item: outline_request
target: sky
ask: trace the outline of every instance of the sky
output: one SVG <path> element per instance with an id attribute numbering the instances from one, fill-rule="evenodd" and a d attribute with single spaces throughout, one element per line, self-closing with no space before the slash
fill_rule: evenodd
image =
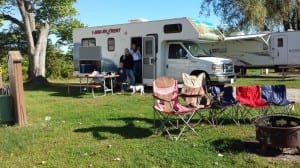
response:
<path id="1" fill-rule="evenodd" d="M 201 21 L 207 21 L 216 25 L 220 25 L 220 20 L 216 16 L 208 17 L 199 17 L 199 15 L 201 0 L 77 0 L 74 6 L 78 12 L 77 18 L 84 24 L 89 27 L 93 26 L 110 25 L 116 24 L 127 23 L 129 19 L 143 18 L 149 20 L 154 20 L 167 19 L 174 18 L 187 17 Z"/>

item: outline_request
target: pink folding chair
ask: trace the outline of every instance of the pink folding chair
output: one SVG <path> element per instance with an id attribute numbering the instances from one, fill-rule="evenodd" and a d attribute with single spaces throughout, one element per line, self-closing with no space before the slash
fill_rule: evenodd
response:
<path id="1" fill-rule="evenodd" d="M 199 135 L 190 124 L 190 122 L 194 115 L 196 111 L 196 109 L 183 106 L 179 103 L 178 96 L 178 91 L 177 80 L 170 77 L 160 77 L 153 82 L 153 91 L 154 103 L 153 107 L 154 111 L 154 128 L 156 128 L 156 121 L 159 120 L 160 124 L 159 128 L 162 130 L 165 130 L 171 139 L 177 141 L 183 133 L 186 127 L 188 128 L 197 135 Z M 179 133 L 173 133 L 173 130 Z"/>

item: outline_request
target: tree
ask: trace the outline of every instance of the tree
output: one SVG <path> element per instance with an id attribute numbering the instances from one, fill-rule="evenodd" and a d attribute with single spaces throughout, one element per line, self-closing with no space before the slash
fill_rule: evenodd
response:
<path id="1" fill-rule="evenodd" d="M 1 33 L 0 31 L 0 40 L 1 38 L 0 45 L 0 57 L 2 56 L 6 56 L 8 51 L 11 50 L 20 50 L 21 54 L 22 53 L 26 52 L 27 48 L 27 44 L 25 38 L 24 33 L 20 31 L 20 30 L 17 26 L 11 25 L 6 29 L 3 29 Z"/>
<path id="2" fill-rule="evenodd" d="M 285 32 L 289 29 L 300 30 L 300 18 L 299 14 L 300 10 L 300 0 L 203 0 L 201 4 L 201 10 L 199 14 L 210 15 L 212 9 L 215 14 L 221 17 L 223 22 L 229 25 L 230 28 L 238 29 L 242 29 L 257 28 L 261 30 L 265 30 L 269 29 L 278 25 L 283 25 Z"/>
<path id="3" fill-rule="evenodd" d="M 0 18 L 11 22 L 19 27 L 19 28 L 24 34 L 27 44 L 27 51 L 29 58 L 29 75 L 31 80 L 34 80 L 40 77 L 45 79 L 45 65 L 46 53 L 48 38 L 49 34 L 56 34 L 59 39 L 59 42 L 68 41 L 67 43 L 70 43 L 71 36 L 71 32 L 72 28 L 77 27 L 82 27 L 83 25 L 77 20 L 72 18 L 76 15 L 76 10 L 72 7 L 76 0 L 9 0 L 5 0 L 7 1 L 0 0 L 1 5 L 0 12 Z M 20 11 L 21 19 L 15 15 L 16 11 Z"/>

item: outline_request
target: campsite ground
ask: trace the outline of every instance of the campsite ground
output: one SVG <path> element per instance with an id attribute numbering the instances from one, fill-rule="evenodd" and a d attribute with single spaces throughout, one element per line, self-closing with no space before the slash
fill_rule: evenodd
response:
<path id="1" fill-rule="evenodd" d="M 153 116 L 152 106 L 153 100 L 150 92 L 142 96 L 129 94 L 92 98 L 90 93 L 80 94 L 76 87 L 70 96 L 67 96 L 66 86 L 56 85 L 37 87 L 29 85 L 25 86 L 28 126 L 24 127 L 3 125 L 0 129 L 0 167 L 300 167 L 299 154 L 283 154 L 277 150 L 271 149 L 266 152 L 262 152 L 260 144 L 255 140 L 255 125 L 247 123 L 237 126 L 230 120 L 221 126 L 213 127 L 204 120 L 195 128 L 199 135 L 195 136 L 192 132 L 187 132 L 176 142 L 171 141 L 164 135 L 154 134 L 152 130 Z M 299 78 L 291 78 L 285 81 L 275 78 L 252 78 L 237 79 L 235 85 L 252 84 L 277 84 L 281 83 L 286 84 L 288 88 L 300 88 Z M 300 115 L 300 103 L 296 102 L 295 114 Z M 207 111 L 204 110 L 200 112 L 207 116 Z"/>

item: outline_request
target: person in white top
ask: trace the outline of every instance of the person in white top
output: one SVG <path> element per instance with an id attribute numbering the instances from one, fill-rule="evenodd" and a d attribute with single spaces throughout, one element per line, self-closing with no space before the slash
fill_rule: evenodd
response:
<path id="1" fill-rule="evenodd" d="M 136 82 L 141 83 L 142 81 L 142 56 L 138 46 L 135 46 L 137 45 L 133 43 L 131 48 L 130 53 L 132 55 L 134 64 L 133 65 L 133 69 L 135 76 Z"/>
<path id="2" fill-rule="evenodd" d="M 97 69 L 96 71 L 96 68 L 94 68 L 92 73 L 88 75 L 91 77 L 94 77 L 98 75 L 100 75 L 100 73 Z M 103 81 L 99 78 L 93 78 L 91 82 L 93 83 L 97 83 L 98 84 L 102 82 Z"/>
<path id="3" fill-rule="evenodd" d="M 96 76 L 100 74 L 99 71 L 95 70 L 97 69 L 95 67 L 93 71 L 89 76 Z"/>

